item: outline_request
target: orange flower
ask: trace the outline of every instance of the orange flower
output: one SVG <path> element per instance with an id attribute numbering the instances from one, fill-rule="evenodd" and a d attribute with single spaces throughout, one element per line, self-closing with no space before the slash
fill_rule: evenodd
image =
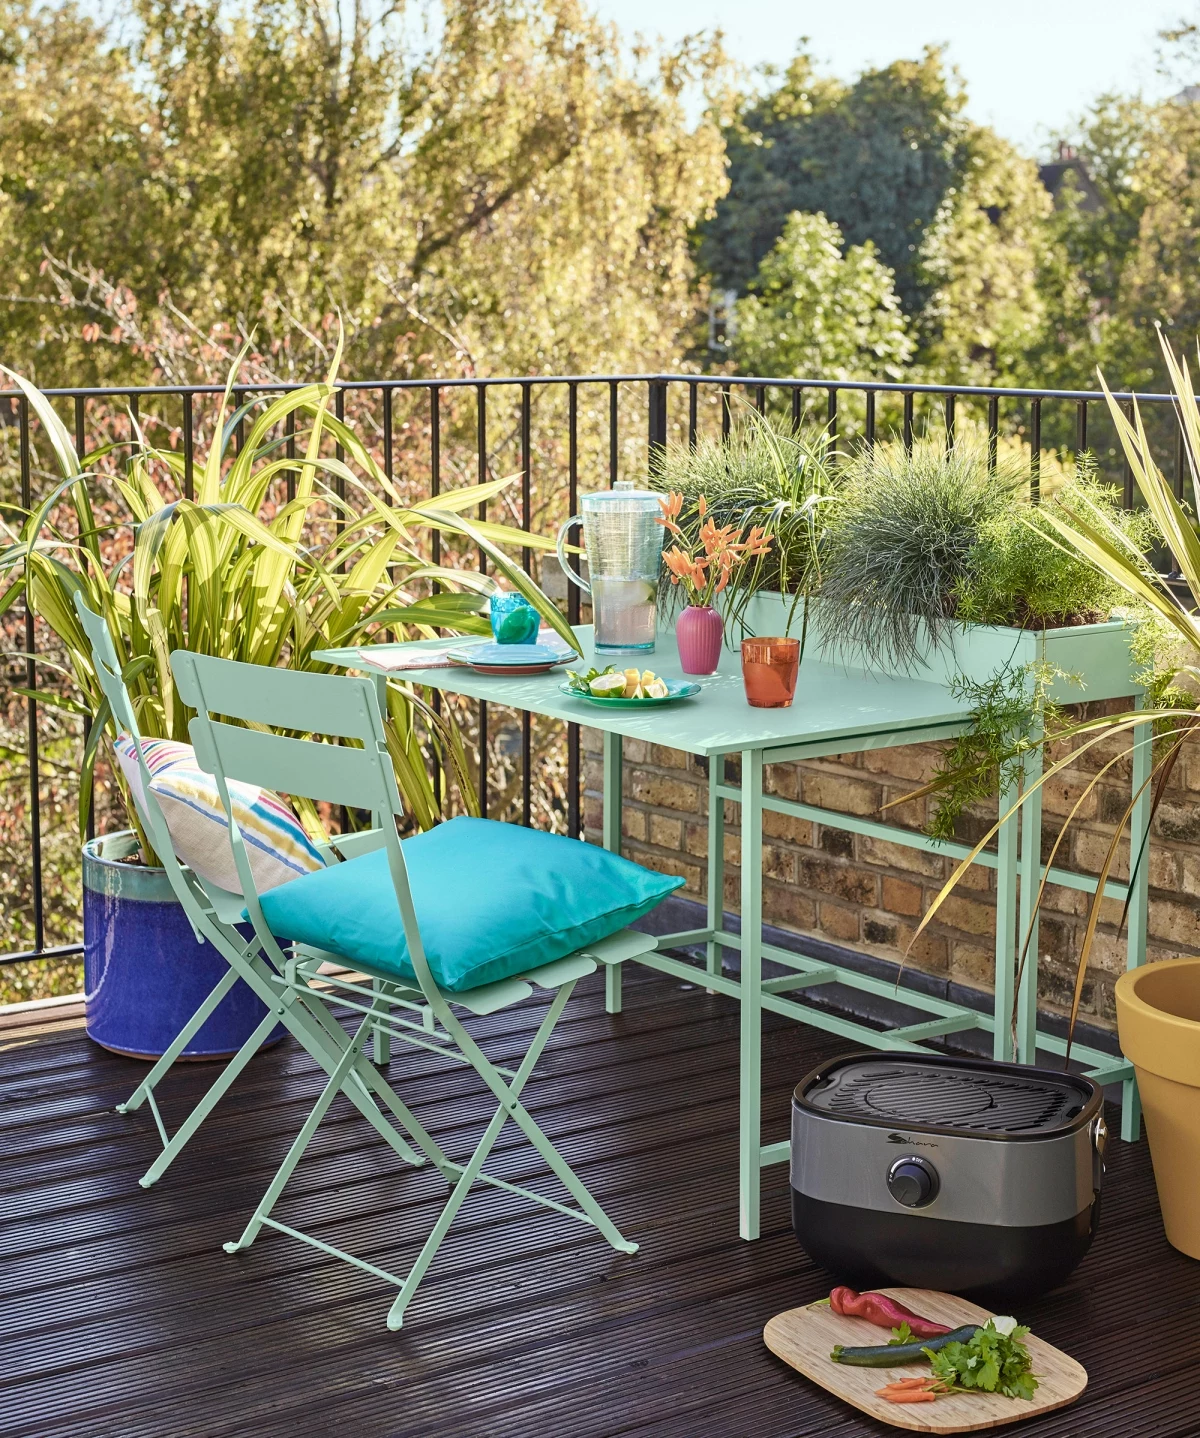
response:
<path id="1" fill-rule="evenodd" d="M 672 576 L 672 583 L 677 584 L 682 583 L 694 592 L 700 591 L 706 584 L 706 570 L 708 561 L 704 559 L 694 558 L 678 547 L 674 547 L 664 553 L 663 560 Z"/>
<path id="2" fill-rule="evenodd" d="M 659 497 L 659 503 L 663 514 L 655 521 L 664 527 L 671 533 L 677 536 L 681 535 L 680 527 L 676 521 L 681 511 L 683 503 L 683 497 L 682 493 L 672 491 L 665 497 Z"/>
<path id="3" fill-rule="evenodd" d="M 747 556 L 758 556 L 768 552 L 772 544 L 772 540 L 762 527 L 756 526 L 751 529 L 744 546 Z"/>
<path id="4" fill-rule="evenodd" d="M 732 525 L 718 528 L 712 518 L 706 519 L 699 532 L 699 537 L 706 554 L 711 558 L 730 548 L 736 538 L 737 532 Z"/>
<path id="5" fill-rule="evenodd" d="M 723 592 L 729 582 L 735 564 L 741 561 L 730 551 L 728 550 L 720 555 L 719 560 L 720 574 L 714 589 L 714 595 Z"/>
<path id="6" fill-rule="evenodd" d="M 664 553 L 663 559 L 673 577 L 673 582 L 677 583 L 682 580 L 695 582 L 697 578 L 703 576 L 704 564 L 696 561 L 677 546 Z"/>
<path id="7" fill-rule="evenodd" d="M 694 602 L 709 603 L 715 595 L 724 591 L 731 581 L 734 569 L 748 560 L 765 554 L 773 543 L 763 527 L 753 526 L 743 539 L 743 531 L 734 525 L 718 526 L 710 513 L 708 498 L 702 494 L 695 500 L 695 512 L 701 522 L 695 539 L 689 537 L 677 522 L 684 505 L 684 495 L 674 491 L 659 500 L 663 516 L 658 520 L 679 542 L 666 551 L 663 557 L 674 584 L 684 584 Z"/>

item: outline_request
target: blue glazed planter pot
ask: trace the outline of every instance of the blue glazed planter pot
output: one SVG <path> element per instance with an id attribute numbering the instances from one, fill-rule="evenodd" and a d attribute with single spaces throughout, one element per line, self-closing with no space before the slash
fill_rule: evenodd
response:
<path id="1" fill-rule="evenodd" d="M 86 1029 L 90 1037 L 105 1048 L 127 1056 L 149 1059 L 158 1058 L 227 970 L 226 962 L 209 943 L 199 943 L 162 870 L 123 862 L 136 848 L 136 838 L 129 830 L 91 840 L 83 849 Z M 266 1008 L 245 983 L 238 982 L 184 1050 L 184 1059 L 203 1060 L 227 1058 L 237 1051 L 265 1016 Z M 284 1034 L 277 1026 L 264 1045 L 277 1042 Z"/>

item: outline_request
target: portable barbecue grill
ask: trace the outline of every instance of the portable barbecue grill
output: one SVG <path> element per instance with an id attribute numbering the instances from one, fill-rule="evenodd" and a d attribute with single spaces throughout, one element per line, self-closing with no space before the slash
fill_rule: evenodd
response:
<path id="1" fill-rule="evenodd" d="M 1028 1296 L 1059 1284 L 1087 1252 L 1098 1220 L 1106 1132 L 1101 1089 L 1088 1078 L 1024 1066 L 925 1054 L 853 1054 L 819 1066 L 795 1090 L 792 1107 L 791 1172 L 793 1223 L 798 1238 L 810 1255 L 835 1276 L 858 1287 L 892 1283 L 995 1298 Z"/>

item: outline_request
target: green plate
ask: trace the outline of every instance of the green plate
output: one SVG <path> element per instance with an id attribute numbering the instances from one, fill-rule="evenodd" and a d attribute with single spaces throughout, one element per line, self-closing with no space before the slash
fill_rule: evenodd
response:
<path id="1" fill-rule="evenodd" d="M 567 681 L 559 686 L 560 692 L 568 696 L 597 706 L 627 709 L 639 709 L 667 704 L 697 695 L 702 687 L 696 683 L 684 681 L 666 680 L 669 694 L 660 698 L 645 698 L 639 699 L 620 697 L 600 697 L 580 692 L 572 688 Z"/>

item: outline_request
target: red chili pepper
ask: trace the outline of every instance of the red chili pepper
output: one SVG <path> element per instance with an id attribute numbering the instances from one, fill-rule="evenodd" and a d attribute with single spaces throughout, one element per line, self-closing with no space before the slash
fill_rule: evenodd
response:
<path id="1" fill-rule="evenodd" d="M 915 1338 L 931 1338 L 951 1332 L 951 1327 L 920 1316 L 892 1298 L 876 1292 L 858 1293 L 852 1288 L 841 1286 L 832 1289 L 829 1300 L 832 1311 L 843 1315 L 859 1317 L 877 1326 L 890 1329 L 906 1323 Z"/>

